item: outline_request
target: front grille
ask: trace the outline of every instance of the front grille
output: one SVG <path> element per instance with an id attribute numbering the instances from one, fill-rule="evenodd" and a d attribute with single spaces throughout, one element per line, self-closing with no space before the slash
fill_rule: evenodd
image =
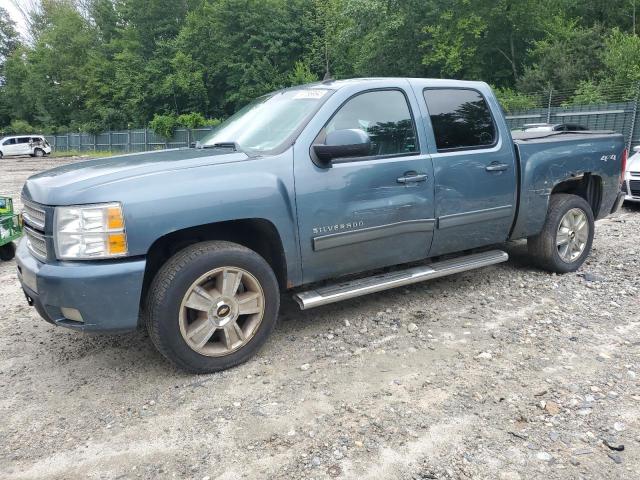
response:
<path id="1" fill-rule="evenodd" d="M 640 197 L 640 180 L 630 180 L 629 182 L 629 186 L 631 193 L 632 196 L 636 196 Z"/>
<path id="2" fill-rule="evenodd" d="M 24 221 L 28 224 L 37 229 L 44 231 L 45 227 L 45 219 L 46 215 L 44 209 L 38 205 L 32 202 L 28 201 L 23 198 L 22 201 L 24 206 L 23 217 Z"/>
<path id="3" fill-rule="evenodd" d="M 27 245 L 30 251 L 34 256 L 42 261 L 46 261 L 47 257 L 47 245 L 45 237 L 40 233 L 30 228 L 25 226 L 24 230 L 27 240 Z"/>

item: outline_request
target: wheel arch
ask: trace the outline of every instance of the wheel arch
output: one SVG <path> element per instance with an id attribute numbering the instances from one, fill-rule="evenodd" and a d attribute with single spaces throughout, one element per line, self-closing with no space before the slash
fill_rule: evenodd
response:
<path id="1" fill-rule="evenodd" d="M 556 183 L 551 191 L 551 195 L 562 193 L 571 194 L 579 196 L 586 200 L 589 205 L 591 206 L 594 218 L 599 218 L 603 195 L 603 182 L 600 176 L 588 172 L 579 177 L 566 179 Z"/>
<path id="2" fill-rule="evenodd" d="M 280 235 L 274 224 L 268 220 L 260 218 L 249 218 L 237 220 L 217 222 L 195 226 L 171 232 L 164 235 L 155 240 L 148 251 L 141 299 L 142 303 L 146 297 L 147 291 L 151 282 L 163 264 L 174 254 L 190 245 L 204 241 L 217 240 L 225 240 L 242 245 L 254 251 L 263 257 L 269 264 L 273 270 L 281 290 L 285 290 L 288 285 L 286 257 Z"/>

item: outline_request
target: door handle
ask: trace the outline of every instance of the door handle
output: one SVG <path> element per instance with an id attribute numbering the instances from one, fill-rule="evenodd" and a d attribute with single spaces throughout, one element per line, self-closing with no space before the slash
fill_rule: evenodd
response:
<path id="1" fill-rule="evenodd" d="M 491 172 L 503 171 L 507 170 L 509 166 L 508 164 L 496 163 L 492 163 L 488 165 L 485 168 L 486 171 Z"/>
<path id="2" fill-rule="evenodd" d="M 403 184 L 412 183 L 423 182 L 427 180 L 428 176 L 427 174 L 420 174 L 413 172 L 407 172 L 404 176 L 397 178 L 397 182 Z"/>

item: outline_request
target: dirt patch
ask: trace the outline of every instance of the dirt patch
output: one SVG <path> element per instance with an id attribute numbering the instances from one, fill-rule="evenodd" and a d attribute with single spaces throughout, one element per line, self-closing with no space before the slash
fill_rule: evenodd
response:
<path id="1" fill-rule="evenodd" d="M 85 335 L 50 326 L 27 306 L 16 277 L 14 261 L 1 263 L 2 306 L 0 313 L 0 477 L 8 479 L 47 478 L 245 478 L 554 479 L 579 478 L 640 478 L 640 209 L 626 206 L 619 214 L 598 223 L 593 254 L 579 272 L 558 277 L 530 267 L 522 243 L 507 246 L 512 259 L 505 264 L 304 312 L 284 296 L 280 326 L 255 359 L 228 372 L 193 377 L 175 370 L 154 351 L 144 331 L 122 336 Z M 76 159 L 4 159 L 0 192 L 11 194 L 18 205 L 21 186 L 28 175 Z"/>

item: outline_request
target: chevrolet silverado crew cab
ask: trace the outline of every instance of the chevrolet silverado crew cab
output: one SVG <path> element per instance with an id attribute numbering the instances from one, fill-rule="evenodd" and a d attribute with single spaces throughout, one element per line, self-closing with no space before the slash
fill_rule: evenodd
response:
<path id="1" fill-rule="evenodd" d="M 560 273 L 576 271 L 591 251 L 595 220 L 611 214 L 622 203 L 621 180 L 626 154 L 623 136 L 609 132 L 525 132 L 513 139 L 494 95 L 486 83 L 421 79 L 381 78 L 322 82 L 278 91 L 261 97 L 241 109 L 195 147 L 118 156 L 62 166 L 28 178 L 23 190 L 25 237 L 17 249 L 18 275 L 28 300 L 45 320 L 57 325 L 83 331 L 122 331 L 144 325 L 157 349 L 177 366 L 192 372 L 215 372 L 247 360 L 264 342 L 276 323 L 282 291 L 290 291 L 303 309 L 505 261 L 508 254 L 494 247 L 512 239 L 527 239 L 530 253 L 541 268 Z"/>

